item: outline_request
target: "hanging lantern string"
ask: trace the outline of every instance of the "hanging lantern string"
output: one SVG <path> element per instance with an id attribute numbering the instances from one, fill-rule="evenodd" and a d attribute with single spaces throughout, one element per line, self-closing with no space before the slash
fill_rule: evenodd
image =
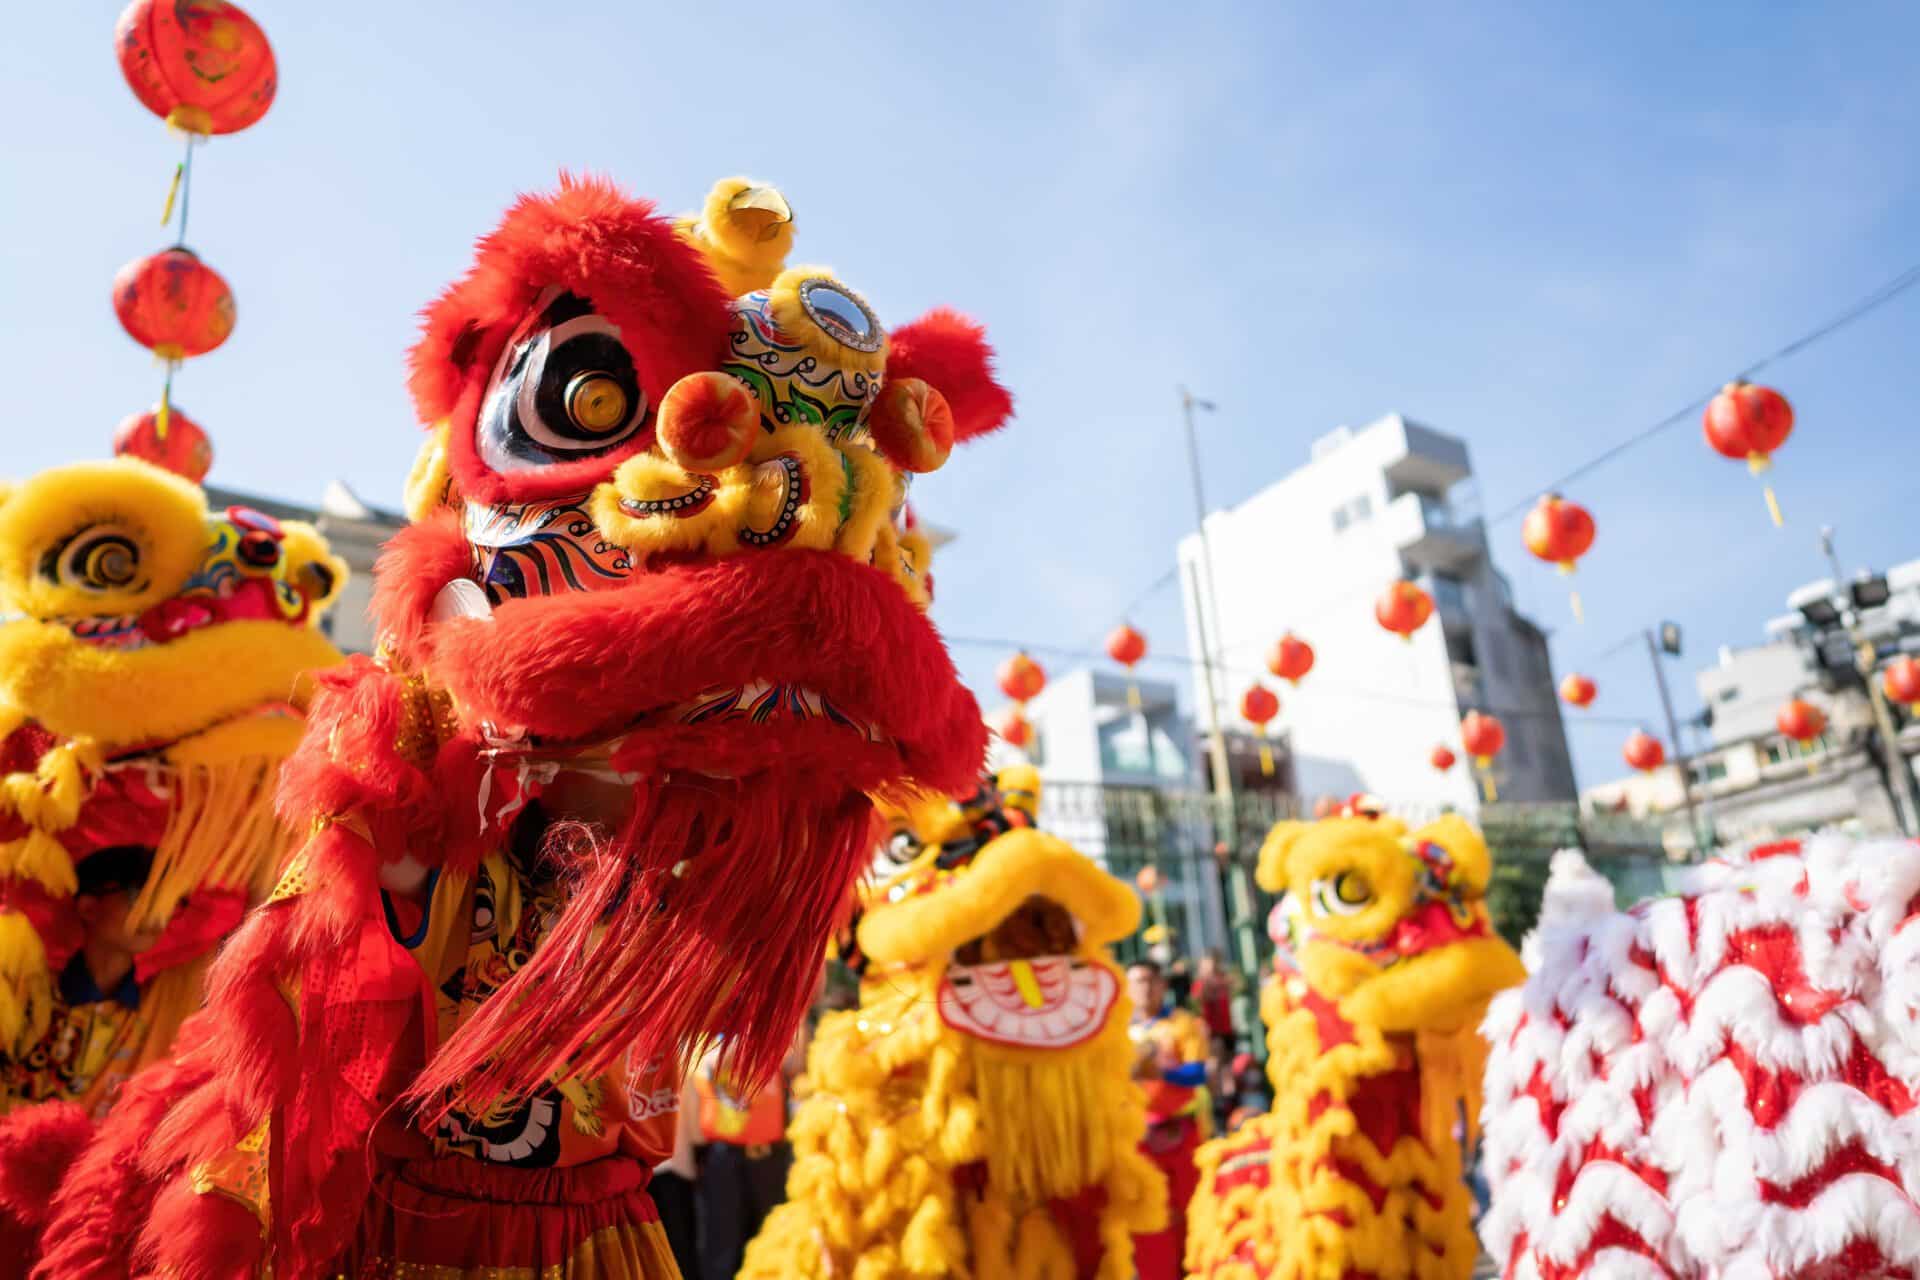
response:
<path id="1" fill-rule="evenodd" d="M 188 130 L 185 134 L 185 145 L 183 158 L 176 167 L 174 179 L 169 189 L 163 221 L 163 225 L 170 220 L 177 194 L 180 215 L 176 247 L 185 248 L 190 208 L 191 175 L 194 146 L 197 135 Z"/>
<path id="2" fill-rule="evenodd" d="M 1093 662 L 1110 660 L 1104 652 L 1016 641 L 1002 638 L 945 635 L 949 647 L 1023 651 L 1030 654 Z M 1314 677 L 1314 689 L 1317 696 L 1334 695 L 1410 706 L 1458 709 L 1457 701 L 1398 695 L 1363 686 L 1345 686 Z M 1504 718 L 1563 719 L 1557 705 L 1546 710 L 1489 706 L 1481 708 Z M 1575 726 L 1644 725 L 1646 717 L 1612 716 L 1587 714 L 1564 722 Z M 1155 652 L 1144 657 L 1141 662 L 1182 666 L 1192 669 L 1198 665 L 1198 659 L 1181 653 Z M 1228 678 L 1250 677 L 1257 679 L 1269 674 L 1264 667 L 1216 664 L 1216 671 Z M 1634 632 L 1633 643 L 1641 643 L 1641 633 Z"/>
<path id="3" fill-rule="evenodd" d="M 1734 378 L 1748 379 L 1763 370 L 1810 347 L 1877 310 L 1920 283 L 1920 263 L 1906 269 L 1829 320 L 1739 370 Z M 1503 523 L 1528 512 L 1541 494 L 1562 490 L 1572 482 L 1677 425 L 1694 420 L 1719 390 L 1718 384 L 1715 389 L 1584 462 L 1556 480 L 1535 489 L 1532 495 L 1488 518 L 1488 525 Z M 1118 616 L 1123 618 L 1138 613 L 1145 603 L 1178 579 L 1177 563 L 1148 584 Z M 1350 601 L 1349 596 L 1296 618 L 1296 625 Z"/>
<path id="4" fill-rule="evenodd" d="M 1807 348 L 1873 312 L 1920 282 L 1920 263 L 1908 268 L 1828 321 L 1739 370 L 1729 381 L 1749 380 L 1764 369 Z M 1574 468 L 1564 475 L 1535 490 L 1533 495 L 1489 518 L 1490 525 L 1500 523 L 1529 511 L 1540 494 L 1554 492 L 1678 424 L 1694 420 L 1718 392 L 1718 387 Z"/>

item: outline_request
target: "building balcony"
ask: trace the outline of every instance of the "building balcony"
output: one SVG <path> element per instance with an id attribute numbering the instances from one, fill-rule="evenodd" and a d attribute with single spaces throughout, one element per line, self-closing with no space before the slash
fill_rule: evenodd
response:
<path id="1" fill-rule="evenodd" d="M 1416 579 L 1417 584 L 1432 598 L 1436 616 L 1444 629 L 1451 632 L 1464 631 L 1471 632 L 1472 620 L 1466 588 L 1458 580 L 1426 572 Z"/>
<path id="2" fill-rule="evenodd" d="M 1442 494 L 1471 473 L 1467 449 L 1463 441 L 1409 421 L 1396 413 L 1376 424 L 1394 434 L 1384 468 L 1387 479 L 1393 488 L 1401 491 L 1412 490 Z"/>
<path id="3" fill-rule="evenodd" d="M 1480 520 L 1459 520 L 1445 502 L 1422 493 L 1407 492 L 1391 501 L 1384 512 L 1387 530 L 1405 562 L 1417 571 L 1459 574 L 1471 568 L 1484 553 L 1484 535 Z"/>

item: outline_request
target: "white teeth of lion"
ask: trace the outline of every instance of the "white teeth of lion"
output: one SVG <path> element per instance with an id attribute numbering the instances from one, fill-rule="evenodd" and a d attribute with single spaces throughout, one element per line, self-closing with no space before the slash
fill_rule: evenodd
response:
<path id="1" fill-rule="evenodd" d="M 443 585 L 433 599 L 428 616 L 429 622 L 439 622 L 457 618 L 472 618 L 491 619 L 492 607 L 484 591 L 471 579 L 455 578 Z"/>

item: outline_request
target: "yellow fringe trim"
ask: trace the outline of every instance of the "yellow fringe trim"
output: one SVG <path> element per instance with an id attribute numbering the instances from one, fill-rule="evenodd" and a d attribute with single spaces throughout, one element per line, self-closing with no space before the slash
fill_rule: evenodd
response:
<path id="1" fill-rule="evenodd" d="M 1124 999 L 1099 1038 L 1075 1050 L 1049 1054 L 987 1046 L 944 1027 L 936 1011 L 941 964 L 895 967 L 869 974 L 858 1010 L 828 1015 L 822 1020 L 796 1093 L 805 1096 L 788 1133 L 795 1154 L 786 1203 L 775 1209 L 749 1248 L 739 1280 L 910 1280 L 1074 1280 L 1071 1247 L 1047 1210 L 1046 1199 L 1100 1184 L 1108 1197 L 1098 1225 L 1106 1250 L 1097 1280 L 1128 1280 L 1133 1275 L 1131 1236 L 1165 1224 L 1165 1180 L 1137 1149 L 1145 1128 L 1144 1098 L 1128 1077 L 1132 1057 Z M 1081 1125 L 996 1143 L 992 1117 L 1011 1114 L 1028 1125 L 1045 1112 L 1078 1114 Z M 953 1178 L 960 1166 L 984 1161 L 990 1171 L 985 1195 L 957 1192 Z M 1090 947 L 1082 955 L 1105 964 L 1104 953 Z"/>
<path id="2" fill-rule="evenodd" d="M 273 814 L 272 799 L 281 759 L 255 755 L 207 765 L 182 765 L 174 771 L 172 809 L 154 859 L 152 874 L 129 912 L 129 927 L 160 924 L 170 917 L 183 898 L 202 888 L 242 889 L 255 898 L 266 893 L 291 850 L 292 838 Z"/>
<path id="3" fill-rule="evenodd" d="M 10 912 L 0 915 L 0 1050 L 13 1057 L 24 1057 L 46 1033 L 51 1013 L 52 983 L 42 942 L 26 915 Z"/>
<path id="4" fill-rule="evenodd" d="M 1372 1026 L 1357 1025 L 1353 1042 L 1322 1051 L 1314 1014 L 1290 1000 L 1283 984 L 1298 978 L 1270 981 L 1262 996 L 1275 1101 L 1272 1113 L 1251 1121 L 1232 1137 L 1204 1144 L 1199 1154 L 1200 1184 L 1189 1212 L 1186 1265 L 1190 1276 L 1228 1280 L 1335 1280 L 1355 1270 L 1386 1280 L 1467 1280 L 1478 1254 L 1453 1124 L 1463 1106 L 1470 1124 L 1478 1117 L 1478 1070 L 1485 1052 L 1474 1029 L 1400 1037 L 1398 1048 Z M 1384 1154 L 1361 1132 L 1344 1104 L 1367 1077 L 1389 1070 L 1410 1050 L 1421 1068 L 1421 1136 L 1404 1135 Z M 1267 1147 L 1269 1186 L 1238 1185 L 1223 1193 L 1215 1189 L 1220 1163 L 1230 1149 L 1244 1150 L 1250 1143 Z M 1385 1191 L 1381 1207 L 1329 1165 L 1337 1159 Z M 1333 1103 L 1309 1120 L 1311 1103 L 1322 1094 Z M 1243 1250 L 1252 1256 L 1252 1264 L 1233 1256 Z"/>
<path id="5" fill-rule="evenodd" d="M 0 878 L 17 877 L 34 880 L 55 897 L 70 896 L 77 887 L 76 873 L 69 854 L 57 838 L 41 830 L 30 830 L 26 836 L 0 845 Z"/>

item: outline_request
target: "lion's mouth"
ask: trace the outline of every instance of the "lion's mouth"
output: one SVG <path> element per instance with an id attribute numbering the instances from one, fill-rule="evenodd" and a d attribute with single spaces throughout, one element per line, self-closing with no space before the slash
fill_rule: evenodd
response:
<path id="1" fill-rule="evenodd" d="M 89 646 L 123 652 L 149 648 L 176 640 L 193 632 L 228 622 L 248 620 L 292 621 L 281 608 L 273 584 L 261 578 L 239 582 L 224 594 L 198 593 L 173 597 L 139 614 L 97 616 L 62 620 L 76 640 Z"/>
<path id="2" fill-rule="evenodd" d="M 1104 1028 L 1119 994 L 1119 983 L 1111 970 L 1073 954 L 1081 928 L 1066 907 L 1034 894 L 988 934 L 959 948 L 943 976 L 938 997 L 941 1019 L 952 1029 L 989 1042 L 1015 1047 L 1055 1050 L 1074 1047 L 1093 1039 Z"/>

